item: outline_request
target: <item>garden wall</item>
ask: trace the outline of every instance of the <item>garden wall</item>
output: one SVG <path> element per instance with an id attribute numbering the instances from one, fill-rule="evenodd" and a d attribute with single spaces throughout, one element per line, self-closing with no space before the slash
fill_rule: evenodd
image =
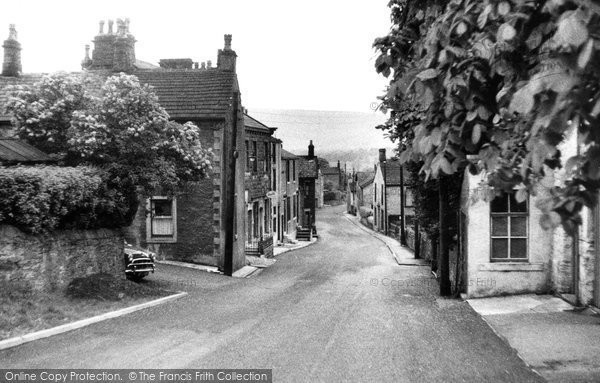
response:
<path id="1" fill-rule="evenodd" d="M 25 233 L 12 226 L 6 225 L 0 225 L 0 280 L 19 280 L 30 284 L 32 290 L 45 291 L 61 289 L 67 286 L 72 279 L 96 273 L 108 273 L 120 278 L 124 278 L 123 237 L 119 231 L 104 229 L 80 231 L 76 230 L 60 230 L 47 234 L 33 235 Z"/>

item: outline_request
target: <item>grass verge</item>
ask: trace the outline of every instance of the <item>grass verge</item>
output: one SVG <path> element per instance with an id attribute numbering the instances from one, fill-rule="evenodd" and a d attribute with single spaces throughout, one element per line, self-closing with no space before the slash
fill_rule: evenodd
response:
<path id="1" fill-rule="evenodd" d="M 96 274 L 83 278 L 75 279 L 65 290 L 49 292 L 38 292 L 34 290 L 26 283 L 19 281 L 0 281 L 0 340 L 6 339 L 57 326 L 120 309 L 163 297 L 175 293 L 159 282 L 148 279 L 137 283 L 124 279 L 119 279 L 107 274 Z"/>

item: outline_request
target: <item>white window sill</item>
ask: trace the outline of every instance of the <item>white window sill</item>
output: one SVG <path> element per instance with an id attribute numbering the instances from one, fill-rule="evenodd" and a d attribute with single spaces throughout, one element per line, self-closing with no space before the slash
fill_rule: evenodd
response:
<path id="1" fill-rule="evenodd" d="M 178 239 L 174 238 L 159 238 L 153 237 L 155 238 L 147 238 L 146 242 L 149 243 L 157 244 L 162 243 L 176 243 Z"/>
<path id="2" fill-rule="evenodd" d="M 488 271 L 492 272 L 496 271 L 501 272 L 513 271 L 528 272 L 536 272 L 545 271 L 546 267 L 546 263 L 538 263 L 516 262 L 496 262 L 492 263 L 486 263 L 478 265 L 478 271 Z"/>

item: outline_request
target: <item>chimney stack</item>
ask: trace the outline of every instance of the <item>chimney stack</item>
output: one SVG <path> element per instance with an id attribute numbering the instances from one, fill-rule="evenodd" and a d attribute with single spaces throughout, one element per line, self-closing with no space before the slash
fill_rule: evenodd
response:
<path id="1" fill-rule="evenodd" d="M 129 33 L 129 19 L 117 19 L 117 30 L 116 35 L 113 31 L 114 20 L 108 20 L 108 31 L 104 34 L 104 21 L 99 21 L 99 33 L 94 39 L 94 47 L 90 60 L 88 52 L 82 63 L 83 69 L 103 69 L 117 71 L 130 71 L 134 68 L 135 62 L 135 38 Z"/>
<path id="2" fill-rule="evenodd" d="M 314 147 L 313 142 L 311 139 L 308 148 L 308 158 L 309 160 L 314 158 Z"/>
<path id="3" fill-rule="evenodd" d="M 386 161 L 386 149 L 384 148 L 380 149 L 379 150 L 379 162 L 381 163 L 385 161 Z"/>
<path id="4" fill-rule="evenodd" d="M 17 39 L 17 33 L 14 24 L 10 24 L 9 29 L 9 35 L 7 40 L 5 40 L 3 45 L 4 51 L 4 59 L 2 69 L 2 76 L 18 77 L 22 71 L 21 60 L 21 46 Z"/>
<path id="5" fill-rule="evenodd" d="M 89 54 L 90 50 L 90 45 L 86 44 L 85 47 L 85 56 L 81 63 L 82 69 L 86 69 L 90 67 L 92 65 L 92 61 Z"/>
<path id="6" fill-rule="evenodd" d="M 219 49 L 218 52 L 217 68 L 223 70 L 236 72 L 236 62 L 237 54 L 231 48 L 232 35 L 227 33 L 224 37 L 224 49 Z"/>
<path id="7" fill-rule="evenodd" d="M 116 71 L 128 72 L 134 69 L 136 60 L 135 55 L 135 39 L 129 32 L 129 20 L 118 19 L 117 22 L 118 28 L 117 35 L 114 41 L 113 66 L 113 70 Z"/>

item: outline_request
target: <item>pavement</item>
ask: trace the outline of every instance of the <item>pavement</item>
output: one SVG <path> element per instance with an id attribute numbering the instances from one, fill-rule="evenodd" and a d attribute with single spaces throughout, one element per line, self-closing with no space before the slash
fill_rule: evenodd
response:
<path id="1" fill-rule="evenodd" d="M 519 295 L 514 296 L 472 299 L 467 301 L 485 320 L 488 324 L 516 350 L 522 359 L 549 382 L 600 382 L 600 316 L 590 309 L 581 310 L 575 308 L 560 298 L 547 295 Z"/>
<path id="2" fill-rule="evenodd" d="M 310 246 L 280 255 L 275 263 L 251 278 L 234 278 L 189 268 L 163 264 L 146 282 L 189 293 L 178 300 L 91 325 L 80 329 L 0 351 L 0 368 L 129 368 L 133 369 L 154 368 L 267 368 L 273 370 L 273 382 L 429 382 L 543 382 L 471 307 L 466 301 L 438 297 L 438 284 L 427 267 L 397 265 L 386 244 L 346 219 L 341 206 L 321 209 L 318 216 L 319 240 Z"/>
<path id="3" fill-rule="evenodd" d="M 378 239 L 384 243 L 398 264 L 405 266 L 429 266 L 429 263 L 425 260 L 415 258 L 414 253 L 410 248 L 401 245 L 400 242 L 395 239 L 375 231 L 365 226 L 360 223 L 360 218 L 354 215 L 345 212 L 344 216 L 354 224 L 358 226 L 370 235 Z"/>

